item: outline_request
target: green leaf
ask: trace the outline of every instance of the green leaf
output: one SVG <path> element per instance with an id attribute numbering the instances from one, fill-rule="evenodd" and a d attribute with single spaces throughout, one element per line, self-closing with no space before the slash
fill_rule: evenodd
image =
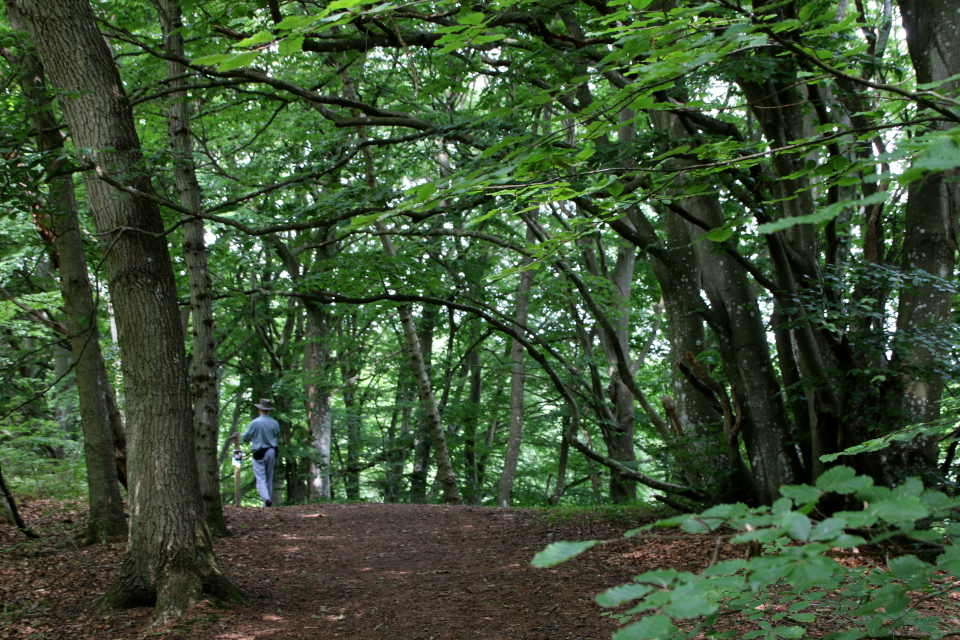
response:
<path id="1" fill-rule="evenodd" d="M 644 618 L 638 622 L 625 627 L 621 629 L 613 635 L 613 640 L 655 640 L 672 637 L 676 630 L 669 616 L 658 614 L 659 615 L 649 616 Z"/>
<path id="2" fill-rule="evenodd" d="M 664 588 L 670 585 L 677 576 L 677 571 L 674 569 L 662 569 L 644 573 L 635 577 L 634 580 L 637 582 L 653 584 Z"/>
<path id="3" fill-rule="evenodd" d="M 678 618 L 691 618 L 711 614 L 718 610 L 718 605 L 707 600 L 701 592 L 706 590 L 707 585 L 703 583 L 684 584 L 681 588 L 675 589 L 670 603 L 662 608 L 662 613 Z"/>
<path id="4" fill-rule="evenodd" d="M 844 529 L 847 524 L 845 520 L 839 517 L 832 517 L 824 520 L 817 524 L 812 533 L 809 539 L 815 541 L 819 541 L 832 540 L 842 534 Z"/>
<path id="5" fill-rule="evenodd" d="M 613 181 L 608 185 L 607 190 L 614 198 L 618 198 L 622 193 L 624 189 L 623 185 L 617 181 Z"/>
<path id="6" fill-rule="evenodd" d="M 868 476 L 857 476 L 855 470 L 849 467 L 843 466 L 837 466 L 829 469 L 820 476 L 816 482 L 816 486 L 823 491 L 828 491 L 843 494 L 852 494 L 864 489 L 873 485 L 873 480 Z"/>
<path id="7" fill-rule="evenodd" d="M 733 228 L 725 226 L 710 230 L 706 235 L 708 239 L 714 242 L 721 243 L 730 238 L 735 232 Z"/>
<path id="8" fill-rule="evenodd" d="M 235 55 L 231 59 L 219 64 L 217 70 L 221 72 L 230 71 L 248 65 L 259 55 L 260 51 L 253 51 Z"/>
<path id="9" fill-rule="evenodd" d="M 960 577 L 960 545 L 953 544 L 946 547 L 944 553 L 937 558 L 938 563 L 937 568 L 942 571 L 948 571 L 955 577 Z"/>
<path id="10" fill-rule="evenodd" d="M 235 54 L 214 54 L 216 55 L 211 55 L 193 59 L 191 63 L 196 65 L 207 66 L 212 66 L 233 58 Z"/>
<path id="11" fill-rule="evenodd" d="M 614 587 L 598 595 L 596 598 L 597 603 L 603 607 L 615 607 L 626 602 L 642 598 L 655 588 L 649 585 L 633 583 Z"/>
<path id="12" fill-rule="evenodd" d="M 589 147 L 581 150 L 575 155 L 575 159 L 582 162 L 587 160 L 595 154 L 595 148 Z"/>
<path id="13" fill-rule="evenodd" d="M 484 45 L 492 42 L 496 42 L 501 40 L 505 37 L 502 35 L 495 34 L 491 35 L 483 35 L 477 36 L 471 39 L 470 44 L 475 47 Z"/>
<path id="14" fill-rule="evenodd" d="M 893 523 L 915 522 L 929 515 L 929 511 L 927 507 L 920 502 L 918 498 L 906 499 L 898 498 L 892 500 L 883 502 L 879 504 L 872 504 L 869 509 L 880 518 L 888 522 Z"/>
<path id="15" fill-rule="evenodd" d="M 584 551 L 602 542 L 601 540 L 590 540 L 586 541 L 574 542 L 565 541 L 557 542 L 550 545 L 545 549 L 535 555 L 531 564 L 535 567 L 542 568 L 553 566 L 564 562 L 578 555 Z"/>
<path id="16" fill-rule="evenodd" d="M 302 16 L 288 16 L 275 25 L 275 28 L 279 30 L 291 30 L 300 27 L 304 21 Z"/>
<path id="17" fill-rule="evenodd" d="M 798 506 L 817 500 L 822 495 L 822 491 L 808 485 L 785 485 L 780 488 L 780 493 L 784 496 L 793 499 Z"/>
<path id="18" fill-rule="evenodd" d="M 291 36 L 280 42 L 278 49 L 280 55 L 290 55 L 301 51 L 305 37 L 304 35 L 297 35 L 295 36 Z"/>
<path id="19" fill-rule="evenodd" d="M 486 18 L 485 14 L 476 12 L 458 18 L 458 22 L 461 24 L 475 26 L 480 24 L 484 22 Z"/>
<path id="20" fill-rule="evenodd" d="M 800 588 L 808 588 L 825 581 L 831 577 L 839 565 L 833 560 L 818 554 L 814 554 L 805 556 L 801 561 L 796 563 L 793 569 L 787 579 L 790 584 Z"/>
<path id="21" fill-rule="evenodd" d="M 787 626 L 783 627 L 777 627 L 773 630 L 775 635 L 784 638 L 800 638 L 804 636 L 806 630 L 802 627 L 796 626 Z"/>
<path id="22" fill-rule="evenodd" d="M 807 541 L 811 532 L 812 524 L 810 520 L 807 516 L 797 512 L 793 512 L 786 515 L 781 522 L 781 527 L 793 539 L 799 541 Z"/>
<path id="23" fill-rule="evenodd" d="M 908 580 L 917 576 L 923 573 L 931 566 L 912 555 L 906 555 L 904 556 L 899 556 L 890 560 L 888 564 L 891 574 L 900 579 Z"/>
<path id="24" fill-rule="evenodd" d="M 255 35 L 237 42 L 235 46 L 240 47 L 247 47 L 274 41 L 274 35 L 269 31 L 264 30 L 259 32 Z"/>

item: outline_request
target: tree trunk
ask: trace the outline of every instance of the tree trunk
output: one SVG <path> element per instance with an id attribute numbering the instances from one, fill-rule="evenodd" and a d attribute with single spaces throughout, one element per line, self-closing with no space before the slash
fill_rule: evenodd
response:
<path id="1" fill-rule="evenodd" d="M 39 539 L 39 536 L 30 529 L 26 525 L 19 513 L 14 497 L 7 487 L 2 474 L 2 468 L 0 468 L 0 495 L 3 496 L 5 509 L 13 523 L 28 539 Z"/>
<path id="2" fill-rule="evenodd" d="M 412 502 L 420 504 L 426 502 L 428 493 L 428 484 L 432 446 L 425 410 L 421 404 L 414 415 L 414 426 L 413 467 L 410 478 L 411 490 L 410 498 Z M 436 307 L 425 306 L 422 313 L 418 330 L 423 361 L 428 376 L 432 369 L 433 339 L 438 316 Z M 410 369 L 411 382 L 415 391 L 418 386 Z"/>
<path id="3" fill-rule="evenodd" d="M 429 376 L 424 362 L 418 335 L 410 306 L 403 303 L 398 308 L 401 324 L 412 373 L 416 383 L 421 406 L 424 412 L 437 466 L 437 481 L 441 484 L 444 504 L 460 504 L 460 497 L 456 479 L 453 470 L 445 434 L 437 405 L 433 393 Z M 378 221 L 376 229 L 382 233 L 380 237 L 385 254 L 392 259 L 397 256 L 390 236 L 384 233 L 387 228 Z"/>
<path id="4" fill-rule="evenodd" d="M 569 442 L 567 438 L 563 437 L 570 428 L 572 423 L 570 414 L 565 412 L 562 421 L 561 448 L 558 463 L 557 479 L 553 494 L 550 499 L 551 505 L 557 505 L 562 497 L 565 488 L 566 478 L 566 472 L 569 456 Z M 571 434 L 574 439 L 578 434 Z"/>
<path id="5" fill-rule="evenodd" d="M 346 427 L 347 443 L 347 471 L 344 476 L 345 490 L 348 500 L 358 500 L 360 496 L 360 473 L 359 469 L 360 459 L 360 441 L 361 419 L 358 406 L 355 386 L 345 381 L 342 393 L 345 414 L 344 421 Z"/>
<path id="6" fill-rule="evenodd" d="M 332 431 L 331 398 L 327 382 L 330 356 L 327 341 L 330 329 L 326 310 L 312 303 L 305 303 L 306 315 L 306 332 L 304 338 L 305 350 L 304 363 L 308 429 L 314 451 L 310 466 L 310 486 L 308 492 L 310 498 L 331 499 L 331 477 L 330 472 Z"/>
<path id="7" fill-rule="evenodd" d="M 482 466 L 478 452 L 477 440 L 481 409 L 482 383 L 482 368 L 480 362 L 480 356 L 479 345 L 475 345 L 467 355 L 464 362 L 469 380 L 469 391 L 467 403 L 467 414 L 464 420 L 464 454 L 467 470 L 470 475 L 470 488 L 466 500 L 471 504 L 480 504 L 483 494 Z M 475 344 L 480 336 L 480 318 L 471 318 L 470 337 L 471 344 Z"/>
<path id="8" fill-rule="evenodd" d="M 937 353 L 936 343 L 946 338 L 943 329 L 949 325 L 953 294 L 937 282 L 926 282 L 901 292 L 898 312 L 897 331 L 908 345 L 899 352 L 903 393 L 898 423 L 904 426 L 915 423 L 929 423 L 939 419 L 944 384 L 938 363 L 942 356 Z M 952 280 L 957 242 L 956 216 L 960 200 L 955 171 L 926 175 L 910 185 L 907 204 L 901 267 L 905 272 L 920 271 L 947 280 Z M 918 84 L 942 82 L 960 73 L 960 3 L 956 0 L 899 0 L 910 56 L 916 71 Z M 895 447 L 890 462 L 903 475 L 915 474 L 918 469 L 933 469 L 938 462 L 939 448 L 936 438 L 918 436 L 913 442 Z M 951 95 L 957 88 L 958 81 L 954 80 L 935 89 L 945 95 Z M 945 129 L 950 127 L 944 122 L 938 126 Z"/>
<path id="9" fill-rule="evenodd" d="M 117 321 L 128 412 L 132 427 L 129 442 L 130 529 L 129 546 L 118 578 L 101 601 L 104 606 L 141 606 L 155 603 L 158 621 L 180 615 L 205 592 L 239 601 L 239 593 L 220 572 L 204 519 L 199 492 L 184 341 L 178 313 L 176 288 L 159 208 L 148 200 L 119 192 L 89 172 L 84 176 L 94 220 L 105 246 L 105 270 Z M 24 15 L 53 87 L 61 92 L 61 105 L 76 148 L 89 150 L 98 175 L 107 174 L 142 193 L 152 193 L 150 178 L 141 172 L 142 160 L 133 114 L 111 54 L 96 25 L 95 15 L 86 0 L 11 0 Z"/>
<path id="10" fill-rule="evenodd" d="M 510 424 L 503 469 L 500 478 L 496 505 L 500 507 L 510 507 L 521 445 L 524 415 L 525 357 L 525 348 L 517 340 L 512 340 L 510 355 L 511 366 L 510 385 Z M 535 273 L 532 268 L 521 271 L 516 300 L 515 323 L 517 331 L 522 331 L 521 327 L 527 324 L 530 302 L 530 294 Z M 526 233 L 527 244 L 533 244 L 536 240 L 532 229 L 528 227 Z M 521 269 L 532 264 L 533 258 L 524 255 L 521 261 Z"/>
<path id="11" fill-rule="evenodd" d="M 700 242 L 696 249 L 704 279 L 704 287 L 711 304 L 711 324 L 717 337 L 727 379 L 735 385 L 743 406 L 742 430 L 758 501 L 769 505 L 780 496 L 779 488 L 786 484 L 795 484 L 803 479 L 802 466 L 795 447 L 791 443 L 790 431 L 779 383 L 772 363 L 763 320 L 756 298 L 746 274 L 730 257 L 715 252 L 708 242 Z M 723 224 L 723 214 L 717 201 L 699 197 L 684 201 L 696 216 L 717 227 Z"/>
<path id="12" fill-rule="evenodd" d="M 191 389 L 193 401 L 196 450 L 201 497 L 207 524 L 212 534 L 218 536 L 228 535 L 220 497 L 217 457 L 220 415 L 220 403 L 214 332 L 215 327 L 211 289 L 212 285 L 206 256 L 204 223 L 201 219 L 185 217 L 183 223 L 183 250 L 190 290 L 190 309 L 193 317 Z M 174 176 L 180 204 L 191 211 L 201 211 L 201 189 L 196 175 L 190 124 L 190 109 L 187 92 L 186 67 L 170 59 L 166 63 L 168 88 L 184 88 L 171 94 L 168 109 L 168 131 L 174 162 Z M 184 57 L 183 25 L 180 0 L 159 0 L 159 13 L 164 41 L 164 52 L 171 56 Z"/>
<path id="13" fill-rule="evenodd" d="M 76 433 L 74 418 L 76 407 L 71 406 L 70 396 L 76 385 L 75 376 L 72 370 L 73 362 L 72 351 L 67 342 L 56 342 L 51 345 L 54 355 L 54 379 L 59 381 L 53 390 L 51 401 L 55 419 L 59 425 L 64 436 L 68 438 Z M 57 447 L 60 455 L 54 456 L 62 460 L 63 456 L 63 447 Z"/>
<path id="14" fill-rule="evenodd" d="M 630 293 L 635 263 L 636 247 L 622 240 L 619 244 L 616 266 L 609 279 L 613 290 L 614 310 L 613 324 L 617 335 L 607 337 L 604 331 L 600 333 L 601 343 L 610 366 L 610 401 L 614 404 L 616 423 L 603 432 L 609 456 L 615 460 L 629 464 L 636 461 L 634 442 L 635 418 L 635 402 L 633 394 L 622 380 L 617 368 L 617 359 L 610 341 L 618 339 L 623 353 L 630 354 L 629 338 L 631 297 Z M 615 503 L 625 503 L 636 500 L 636 483 L 623 477 L 617 470 L 611 469 L 609 485 L 610 500 Z"/>
<path id="15" fill-rule="evenodd" d="M 119 484 L 120 474 L 126 482 L 126 445 L 121 424 L 110 424 L 120 418 L 109 410 L 115 400 L 101 352 L 96 309 L 79 225 L 73 180 L 71 174 L 51 178 L 48 198 L 42 215 L 48 225 L 59 258 L 60 286 L 77 384 L 86 464 L 90 515 L 84 541 L 89 543 L 102 542 L 114 536 L 125 536 L 128 530 Z M 46 87 L 43 67 L 33 54 L 21 56 L 21 86 L 32 113 L 34 127 L 40 131 L 38 145 L 42 152 L 62 153 L 63 142 Z M 16 6 L 8 8 L 8 18 L 15 29 L 28 30 Z M 113 429 L 121 433 L 120 457 L 115 455 Z"/>

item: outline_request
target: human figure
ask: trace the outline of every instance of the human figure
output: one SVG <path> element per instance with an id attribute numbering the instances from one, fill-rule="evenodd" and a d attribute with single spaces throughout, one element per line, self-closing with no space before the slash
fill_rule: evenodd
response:
<path id="1" fill-rule="evenodd" d="M 272 507 L 271 498 L 272 494 L 275 459 L 278 445 L 279 425 L 277 421 L 270 417 L 269 412 L 275 408 L 269 399 L 261 399 L 260 404 L 253 404 L 259 411 L 259 416 L 250 422 L 248 428 L 242 437 L 244 442 L 251 442 L 253 453 L 252 467 L 256 478 L 257 489 L 266 507 Z"/>

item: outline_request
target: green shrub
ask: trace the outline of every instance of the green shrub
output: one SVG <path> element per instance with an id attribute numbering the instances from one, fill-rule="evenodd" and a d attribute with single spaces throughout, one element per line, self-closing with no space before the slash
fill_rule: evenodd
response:
<path id="1" fill-rule="evenodd" d="M 615 640 L 635 640 L 711 638 L 826 638 L 830 640 L 929 638 L 935 640 L 955 633 L 957 628 L 918 606 L 922 602 L 949 595 L 960 578 L 960 523 L 956 522 L 960 500 L 925 488 L 914 478 L 893 489 L 875 486 L 871 478 L 856 475 L 853 469 L 840 465 L 823 474 L 814 485 L 783 486 L 781 499 L 770 507 L 750 508 L 742 504 L 719 505 L 697 515 L 680 515 L 624 534 L 629 537 L 652 527 L 678 527 L 692 534 L 706 534 L 729 526 L 731 543 L 763 544 L 765 553 L 752 558 L 717 562 L 698 574 L 670 569 L 648 572 L 596 596 L 599 605 L 610 608 L 633 602 L 633 607 L 620 614 L 624 626 L 613 636 Z M 849 568 L 826 554 L 831 550 L 874 544 L 896 537 L 916 546 L 915 551 L 931 551 L 932 562 L 912 554 L 889 559 L 886 568 Z M 548 567 L 571 558 L 602 541 L 556 542 L 535 556 L 533 566 Z M 829 493 L 853 497 L 863 505 L 863 510 L 842 511 L 818 520 L 809 517 L 822 497 Z M 731 613 L 738 614 L 741 629 L 732 629 Z M 826 630 L 816 625 L 829 621 Z"/>

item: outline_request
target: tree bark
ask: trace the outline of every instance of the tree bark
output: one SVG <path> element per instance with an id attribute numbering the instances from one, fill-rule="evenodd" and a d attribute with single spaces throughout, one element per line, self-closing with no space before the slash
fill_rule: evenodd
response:
<path id="1" fill-rule="evenodd" d="M 446 438 L 438 408 L 434 397 L 429 376 L 423 358 L 420 342 L 410 306 L 402 303 L 398 309 L 407 352 L 422 408 L 424 412 L 437 466 L 437 480 L 442 487 L 443 501 L 448 504 L 459 504 L 461 500 L 447 445 Z M 385 233 L 386 227 L 377 221 L 377 230 L 381 233 L 380 238 L 384 251 L 389 258 L 395 258 L 396 254 L 391 237 Z"/>
<path id="2" fill-rule="evenodd" d="M 428 485 L 432 445 L 425 410 L 420 404 L 414 415 L 413 446 L 413 467 L 410 476 L 410 500 L 417 504 L 426 502 L 428 494 Z M 438 315 L 436 307 L 425 305 L 417 329 L 420 342 L 422 359 L 428 376 L 432 370 L 433 340 Z M 410 371 L 411 381 L 418 396 L 417 385 L 411 369 Z M 406 338 L 402 339 L 406 345 Z"/>
<path id="3" fill-rule="evenodd" d="M 308 428 L 314 452 L 310 464 L 310 486 L 308 491 L 310 498 L 331 499 L 331 477 L 330 473 L 332 432 L 331 397 L 327 382 L 330 356 L 327 340 L 330 330 L 326 310 L 313 303 L 305 301 L 306 317 L 304 368 L 306 374 L 305 389 L 307 400 L 307 412 Z"/>
<path id="4" fill-rule="evenodd" d="M 190 291 L 190 308 L 193 318 L 191 390 L 193 401 L 196 450 L 201 498 L 208 527 L 213 535 L 224 536 L 229 533 L 224 519 L 219 487 L 219 467 L 217 460 L 220 414 L 220 401 L 215 346 L 212 286 L 205 248 L 205 231 L 202 219 L 183 217 L 183 251 Z M 201 211 L 201 189 L 196 175 L 190 121 L 190 108 L 187 91 L 186 66 L 169 59 L 166 66 L 168 88 L 184 89 L 171 94 L 168 109 L 168 131 L 173 158 L 174 176 L 180 204 L 191 211 Z M 184 57 L 183 23 L 180 0 L 159 0 L 159 13 L 166 54 L 175 57 Z"/>
<path id="5" fill-rule="evenodd" d="M 58 255 L 59 281 L 78 391 L 87 475 L 90 516 L 84 538 L 87 543 L 102 542 L 114 536 L 126 536 L 128 530 L 119 484 L 121 478 L 126 481 L 126 446 L 122 425 L 110 423 L 120 418 L 110 410 L 115 400 L 101 351 L 96 308 L 89 278 L 78 218 L 72 175 L 62 175 L 50 179 L 48 197 L 41 215 L 50 232 Z M 21 83 L 24 96 L 30 106 L 34 126 L 38 131 L 39 151 L 56 156 L 63 152 L 63 142 L 47 91 L 43 68 L 38 58 L 28 52 L 20 57 Z M 15 29 L 26 31 L 27 25 L 15 6 L 9 6 L 8 19 Z M 112 429 L 121 433 L 121 447 L 115 450 Z M 49 168 L 54 172 L 58 167 L 56 162 Z"/>
<path id="6" fill-rule="evenodd" d="M 903 397 L 897 422 L 904 426 L 915 423 L 929 423 L 939 419 L 944 383 L 937 364 L 940 357 L 933 343 L 946 337 L 941 330 L 950 323 L 953 293 L 936 282 L 926 282 L 900 293 L 897 326 L 898 335 L 906 336 L 896 356 L 900 360 Z M 920 271 L 945 280 L 952 280 L 957 246 L 956 219 L 960 198 L 955 171 L 928 174 L 910 185 L 907 204 L 901 267 L 905 272 Z M 918 84 L 942 82 L 960 73 L 960 3 L 956 0 L 899 0 L 910 56 L 916 71 Z M 900 469 L 900 475 L 908 475 L 920 469 L 933 469 L 938 462 L 939 448 L 937 438 L 918 436 L 912 443 L 895 447 L 892 465 Z M 938 92 L 949 95 L 958 87 L 954 80 L 937 88 Z M 939 128 L 949 128 L 948 123 L 940 123 Z M 916 333 L 924 334 L 924 339 L 917 339 Z"/>
<path id="7" fill-rule="evenodd" d="M 103 606 L 139 606 L 155 604 L 158 621 L 180 615 L 205 592 L 239 601 L 241 595 L 220 572 L 204 519 L 199 491 L 184 340 L 178 312 L 176 287 L 159 209 L 152 201 L 116 191 L 89 172 L 84 177 L 94 219 L 105 246 L 105 271 L 117 320 L 130 430 L 129 448 L 130 526 L 129 546 L 118 578 L 102 599 Z M 140 192 L 153 193 L 149 177 L 142 173 L 142 157 L 132 111 L 112 56 L 97 27 L 95 16 L 87 0 L 11 0 L 23 14 L 53 86 L 63 94 L 60 103 L 77 149 L 88 149 L 97 174 L 107 173 Z"/>
<path id="8" fill-rule="evenodd" d="M 5 509 L 9 516 L 12 520 L 14 525 L 29 539 L 39 539 L 40 536 L 36 534 L 28 527 L 27 527 L 20 514 L 13 496 L 6 485 L 2 473 L 2 468 L 0 468 L 0 493 L 4 497 Z"/>
<path id="9" fill-rule="evenodd" d="M 510 424 L 503 469 L 498 486 L 497 507 L 510 507 L 520 452 L 524 417 L 525 349 L 518 341 L 512 340 L 510 354 L 511 367 L 510 382 Z M 530 294 L 535 273 L 532 268 L 521 271 L 516 299 L 515 324 L 518 331 L 527 324 L 530 302 Z M 533 244 L 536 239 L 532 230 L 528 227 L 526 233 L 527 244 Z M 532 264 L 533 258 L 524 255 L 521 261 L 521 269 Z"/>
<path id="10" fill-rule="evenodd" d="M 464 360 L 465 372 L 469 379 L 469 390 L 466 410 L 467 414 L 464 418 L 464 455 L 467 471 L 470 475 L 470 487 L 467 496 L 467 501 L 471 504 L 480 504 L 483 496 L 483 484 L 481 459 L 486 448 L 482 448 L 479 456 L 477 441 L 481 410 L 482 388 L 482 370 L 478 341 L 480 337 L 480 318 L 471 318 L 469 338 L 473 347 Z"/>

